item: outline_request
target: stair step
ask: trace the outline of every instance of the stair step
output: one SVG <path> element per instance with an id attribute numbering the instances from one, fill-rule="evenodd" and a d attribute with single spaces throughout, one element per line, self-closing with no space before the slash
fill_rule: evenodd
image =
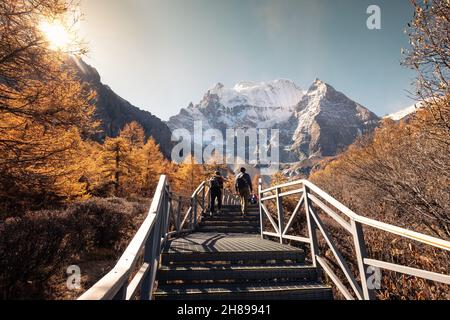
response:
<path id="1" fill-rule="evenodd" d="M 200 225 L 200 226 L 198 230 L 200 232 L 213 232 L 234 233 L 258 233 L 259 231 L 259 227 L 257 226 L 231 226 L 233 227 L 225 226 L 216 226 Z"/>
<path id="2" fill-rule="evenodd" d="M 331 287 L 315 283 L 308 284 L 293 282 L 294 283 L 272 284 L 259 284 L 255 285 L 251 284 L 227 284 L 219 285 L 215 284 L 211 285 L 159 285 L 155 295 L 155 299 L 176 300 L 238 300 L 257 299 L 266 300 L 270 299 L 285 300 L 289 299 L 298 300 L 319 300 L 332 299 L 332 292 Z"/>
<path id="3" fill-rule="evenodd" d="M 203 216 L 201 221 L 246 221 L 259 222 L 259 215 L 257 216 L 245 216 L 247 217 L 241 216 L 236 216 L 228 215 L 226 216 Z"/>
<path id="4" fill-rule="evenodd" d="M 237 205 L 226 205 L 222 206 L 222 209 L 235 209 L 239 210 L 241 208 L 240 204 L 235 204 Z M 257 205 L 253 205 L 253 204 L 248 206 L 249 209 L 254 209 L 260 207 Z"/>
<path id="5" fill-rule="evenodd" d="M 226 215 L 222 214 L 224 215 L 215 215 L 211 216 L 207 215 L 202 217 L 203 222 L 204 221 L 215 220 L 220 221 L 224 220 L 229 221 L 229 220 L 236 221 L 259 221 L 259 214 L 257 215 L 251 215 L 244 216 L 240 214 L 241 215 Z"/>
<path id="6" fill-rule="evenodd" d="M 236 221 L 249 220 L 255 221 L 255 220 L 259 221 L 260 216 L 255 214 L 256 215 L 248 215 L 244 216 L 240 214 L 233 215 L 229 214 L 225 215 L 226 214 L 220 214 L 222 215 L 207 216 L 203 216 L 202 219 L 211 220 L 232 220 Z"/>
<path id="7" fill-rule="evenodd" d="M 287 279 L 308 282 L 312 282 L 317 280 L 317 272 L 315 267 L 298 264 L 285 264 L 270 264 L 248 265 L 236 265 L 212 264 L 192 265 L 194 264 L 175 266 L 162 266 L 158 272 L 158 280 L 165 281 L 183 280 L 185 282 L 200 280 L 211 280 L 215 281 L 228 280 L 237 282 L 245 280 L 275 280 Z"/>
<path id="8" fill-rule="evenodd" d="M 291 251 L 249 251 L 215 252 L 193 252 L 171 253 L 162 253 L 162 264 L 167 265 L 170 263 L 177 263 L 181 262 L 185 263 L 194 262 L 203 262 L 207 261 L 212 262 L 224 262 L 228 263 L 240 261 L 289 261 L 304 262 L 304 252 L 301 250 L 293 250 Z"/>
<path id="9" fill-rule="evenodd" d="M 219 212 L 217 212 L 217 211 L 212 214 L 216 215 L 243 215 L 239 208 L 239 210 L 223 210 L 223 209 Z M 247 214 L 246 215 L 250 214 L 252 215 L 259 214 L 259 209 L 257 210 L 248 210 Z"/>
<path id="10" fill-rule="evenodd" d="M 227 206 L 229 207 L 222 207 L 221 211 L 225 211 L 229 212 L 232 211 L 237 212 L 241 212 L 241 206 L 231 207 Z M 259 207 L 253 207 L 253 206 L 248 208 L 249 211 L 259 211 Z"/>
<path id="11" fill-rule="evenodd" d="M 259 221 L 244 221 L 246 220 L 240 221 L 230 221 L 212 220 L 208 220 L 206 221 L 202 221 L 200 225 L 201 226 L 224 226 L 229 227 L 238 226 L 242 226 L 259 227 Z"/>

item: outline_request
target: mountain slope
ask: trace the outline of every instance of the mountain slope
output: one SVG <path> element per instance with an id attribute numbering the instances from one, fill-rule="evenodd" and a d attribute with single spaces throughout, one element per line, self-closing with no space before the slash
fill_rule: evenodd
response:
<path id="1" fill-rule="evenodd" d="M 312 157 L 332 156 L 342 151 L 356 140 L 356 138 L 372 130 L 377 126 L 379 119 L 376 115 L 357 103 L 350 99 L 342 93 L 337 91 L 331 86 L 317 79 L 309 89 L 296 108 L 295 115 L 298 121 L 298 125 L 293 136 L 293 143 L 291 147 L 291 151 L 296 152 L 301 160 Z"/>
<path id="2" fill-rule="evenodd" d="M 78 60 L 77 63 L 80 78 L 89 85 L 89 87 L 97 93 L 96 102 L 95 100 L 96 110 L 95 117 L 101 121 L 101 127 L 102 131 L 97 137 L 100 141 L 107 137 L 116 137 L 124 126 L 128 123 L 134 121 L 138 122 L 144 129 L 146 137 L 153 137 L 160 146 L 162 152 L 168 159 L 170 156 L 172 143 L 171 140 L 171 131 L 165 123 L 157 117 L 146 111 L 141 110 L 119 96 L 109 87 L 101 82 L 100 76 L 96 69 L 87 64 L 83 60 Z"/>

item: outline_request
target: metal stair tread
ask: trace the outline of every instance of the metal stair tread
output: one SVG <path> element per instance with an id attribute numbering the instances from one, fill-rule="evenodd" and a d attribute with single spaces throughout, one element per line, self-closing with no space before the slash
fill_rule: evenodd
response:
<path id="1" fill-rule="evenodd" d="M 190 271 L 188 270 L 197 271 L 217 271 L 215 270 L 224 271 L 255 270 L 276 270 L 274 271 L 283 270 L 308 269 L 316 269 L 312 266 L 298 263 L 293 264 L 289 264 L 264 264 L 246 265 L 214 264 L 190 265 L 170 266 L 164 265 L 160 267 L 160 271 Z"/>
<path id="2" fill-rule="evenodd" d="M 295 282 L 291 283 L 282 283 L 278 284 L 270 283 L 265 283 L 256 285 L 252 284 L 211 284 L 213 285 L 205 284 L 188 284 L 178 285 L 174 284 L 166 285 L 159 285 L 155 295 L 187 294 L 217 294 L 243 292 L 251 293 L 268 292 L 282 292 L 306 290 L 331 290 L 330 286 L 325 285 L 318 283 L 298 283 Z"/>
<path id="3" fill-rule="evenodd" d="M 302 249 L 264 239 L 261 239 L 260 235 L 234 233 L 230 234 L 222 233 L 207 233 L 197 232 L 187 236 L 174 239 L 169 245 L 163 254 L 184 254 L 207 253 L 213 254 L 216 253 L 229 253 L 240 252 L 263 253 L 267 252 L 290 253 L 303 253 Z"/>

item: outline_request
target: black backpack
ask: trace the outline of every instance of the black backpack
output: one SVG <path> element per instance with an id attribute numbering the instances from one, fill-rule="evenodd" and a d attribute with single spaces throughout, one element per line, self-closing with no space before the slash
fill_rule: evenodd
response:
<path id="1" fill-rule="evenodd" d="M 221 189 L 223 184 L 220 178 L 218 177 L 214 177 L 210 179 L 210 188 L 214 190 L 219 190 Z"/>
<path id="2" fill-rule="evenodd" d="M 246 178 L 246 174 L 241 173 L 241 174 L 238 175 L 236 182 L 237 188 L 240 190 L 242 190 L 248 187 L 250 187 L 249 186 L 248 182 Z"/>

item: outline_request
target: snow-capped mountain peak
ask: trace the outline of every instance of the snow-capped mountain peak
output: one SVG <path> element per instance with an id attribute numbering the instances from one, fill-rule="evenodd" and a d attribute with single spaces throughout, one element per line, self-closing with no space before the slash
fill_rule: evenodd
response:
<path id="1" fill-rule="evenodd" d="M 312 95 L 324 97 L 327 93 L 328 92 L 332 92 L 336 90 L 333 87 L 328 84 L 317 78 L 316 78 L 312 85 L 311 85 L 306 93 L 309 96 L 314 96 Z"/>
<path id="2" fill-rule="evenodd" d="M 206 104 L 207 100 L 212 96 L 216 96 L 221 104 L 228 108 L 233 108 L 237 106 L 249 106 L 265 108 L 281 108 L 279 107 L 289 108 L 298 104 L 302 98 L 305 92 L 300 88 L 296 86 L 294 82 L 284 79 L 279 79 L 269 82 L 258 82 L 244 81 L 237 83 L 234 87 L 230 88 L 221 83 L 217 83 L 214 87 L 209 90 L 205 96 L 201 104 Z"/>
<path id="3" fill-rule="evenodd" d="M 242 81 L 232 87 L 228 87 L 222 83 L 218 83 L 208 90 L 203 99 L 197 104 L 181 110 L 179 114 L 170 118 L 168 124 L 171 129 L 184 128 L 192 132 L 194 121 L 202 121 L 203 130 L 212 128 L 224 131 L 229 128 L 256 128 L 279 129 L 280 139 L 280 162 L 294 162 L 314 157 L 335 155 L 354 142 L 356 138 L 367 132 L 371 131 L 377 125 L 379 118 L 367 109 L 355 102 L 320 79 L 316 79 L 306 93 L 290 80 L 279 79 L 267 82 L 258 82 Z"/>
<path id="4" fill-rule="evenodd" d="M 293 135 L 293 143 L 291 150 L 298 153 L 300 157 L 308 157 L 320 155 L 325 156 L 335 155 L 340 150 L 351 144 L 359 136 L 370 131 L 375 127 L 379 120 L 376 115 L 321 80 L 316 79 L 297 107 L 295 115 L 298 120 L 298 125 Z"/>

